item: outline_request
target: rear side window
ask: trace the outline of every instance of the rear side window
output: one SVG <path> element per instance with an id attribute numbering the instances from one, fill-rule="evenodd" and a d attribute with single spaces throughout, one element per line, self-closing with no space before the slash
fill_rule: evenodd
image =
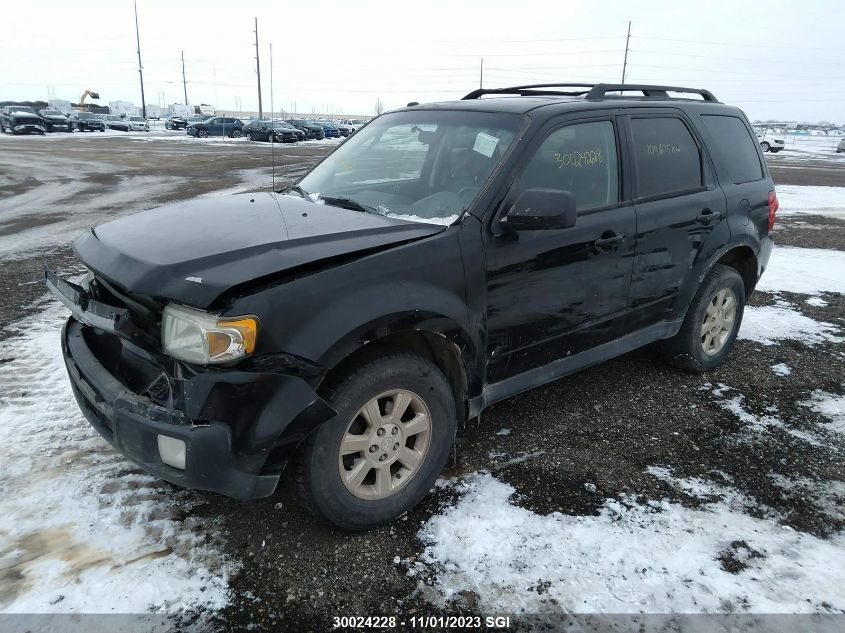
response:
<path id="1" fill-rule="evenodd" d="M 536 188 L 564 190 L 574 194 L 578 212 L 617 203 L 619 198 L 619 175 L 614 126 L 611 121 L 598 121 L 570 125 L 552 132 L 542 144 L 528 164 L 520 179 L 519 185 L 521 190 Z"/>
<path id="2" fill-rule="evenodd" d="M 762 180 L 763 172 L 756 146 L 757 142 L 748 130 L 744 122 L 737 117 L 721 115 L 702 115 L 701 118 L 715 142 L 716 150 L 727 167 L 731 180 L 736 184 Z"/>
<path id="3" fill-rule="evenodd" d="M 700 153 L 696 143 L 685 124 L 679 118 L 669 117 L 631 118 L 631 129 L 633 138 L 638 184 L 638 196 L 647 197 L 673 194 L 700 188 L 702 184 L 702 170 Z"/>

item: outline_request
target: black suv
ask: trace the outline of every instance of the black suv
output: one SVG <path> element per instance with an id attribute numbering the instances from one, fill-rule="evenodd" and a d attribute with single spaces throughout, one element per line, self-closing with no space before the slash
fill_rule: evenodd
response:
<path id="1" fill-rule="evenodd" d="M 104 132 L 106 128 L 106 124 L 104 120 L 98 117 L 96 114 L 88 112 L 72 111 L 68 116 L 72 128 L 80 132 L 87 131 L 97 131 Z"/>
<path id="2" fill-rule="evenodd" d="M 47 286 L 73 311 L 62 335 L 63 352 L 77 402 L 94 427 L 138 465 L 168 481 L 246 499 L 272 495 L 283 473 L 304 505 L 322 520 L 345 529 L 367 529 L 398 516 L 423 498 L 448 459 L 458 425 L 497 401 L 648 344 L 659 342 L 670 362 L 685 371 L 710 370 L 724 362 L 734 342 L 747 300 L 770 258 L 777 197 L 762 154 L 744 114 L 702 90 L 655 86 L 555 84 L 475 91 L 458 102 L 417 105 L 380 116 L 352 136 L 294 186 L 277 193 L 253 193 L 178 203 L 108 222 L 76 239 L 75 251 L 91 272 L 77 285 L 46 271 Z"/>
<path id="3" fill-rule="evenodd" d="M 36 113 L 34 109 L 28 106 L 7 105 L 0 112 L 0 134 L 9 130 L 12 134 L 29 133 L 37 133 L 43 135 L 47 132 L 47 124 L 42 116 Z"/>

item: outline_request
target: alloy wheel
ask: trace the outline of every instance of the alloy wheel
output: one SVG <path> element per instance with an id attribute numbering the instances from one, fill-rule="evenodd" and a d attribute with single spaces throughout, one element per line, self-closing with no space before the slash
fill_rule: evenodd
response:
<path id="1" fill-rule="evenodd" d="M 704 353 L 709 356 L 719 353 L 725 345 L 734 328 L 737 308 L 737 300 L 733 291 L 728 288 L 723 288 L 716 293 L 709 303 L 705 313 L 701 329 L 701 343 Z"/>
<path id="2" fill-rule="evenodd" d="M 428 407 L 420 397 L 408 390 L 396 389 L 381 394 L 368 401 L 351 420 L 345 432 L 339 448 L 338 461 L 339 474 L 344 485 L 350 493 L 362 499 L 371 500 L 384 499 L 397 491 L 416 475 L 425 460 L 429 448 L 431 436 L 431 417 Z"/>

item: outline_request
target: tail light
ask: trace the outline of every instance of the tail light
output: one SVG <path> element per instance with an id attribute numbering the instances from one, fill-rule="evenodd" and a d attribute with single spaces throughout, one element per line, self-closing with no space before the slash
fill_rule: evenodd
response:
<path id="1" fill-rule="evenodd" d="M 776 213 L 779 208 L 779 202 L 775 191 L 773 190 L 768 193 L 768 232 L 771 233 L 774 228 Z"/>

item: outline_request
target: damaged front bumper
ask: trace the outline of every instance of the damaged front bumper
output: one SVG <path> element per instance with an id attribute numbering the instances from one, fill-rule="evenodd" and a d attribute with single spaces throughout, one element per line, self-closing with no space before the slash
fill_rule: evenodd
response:
<path id="1" fill-rule="evenodd" d="M 88 421 L 108 442 L 149 473 L 178 485 L 215 492 L 241 499 L 264 498 L 274 492 L 286 460 L 311 430 L 336 415 L 301 376 L 227 368 L 195 368 L 134 343 L 127 310 L 95 302 L 82 287 L 58 278 L 49 269 L 44 275 L 48 287 L 73 313 L 62 330 L 62 351 L 76 400 Z M 173 446 L 181 447 L 182 460 L 173 461 Z"/>

